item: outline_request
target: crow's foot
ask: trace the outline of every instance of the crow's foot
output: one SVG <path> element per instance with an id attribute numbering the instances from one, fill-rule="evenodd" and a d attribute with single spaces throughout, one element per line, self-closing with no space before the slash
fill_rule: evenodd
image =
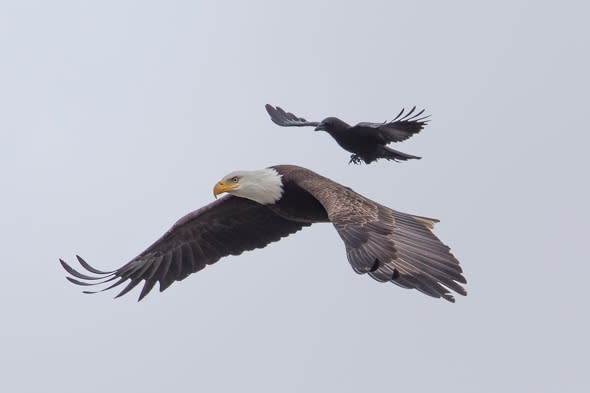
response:
<path id="1" fill-rule="evenodd" d="M 362 163 L 362 159 L 356 154 L 352 154 L 350 157 L 349 164 L 353 163 L 353 164 L 357 165 Z"/>

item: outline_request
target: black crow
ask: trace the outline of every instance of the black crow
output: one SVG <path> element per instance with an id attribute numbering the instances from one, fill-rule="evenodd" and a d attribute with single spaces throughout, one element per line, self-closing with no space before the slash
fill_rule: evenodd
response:
<path id="1" fill-rule="evenodd" d="M 282 109 L 268 104 L 265 107 L 273 122 L 281 126 L 289 127 L 314 126 L 316 131 L 325 131 L 332 136 L 341 147 L 352 153 L 349 163 L 359 164 L 363 161 L 369 164 L 381 158 L 397 161 L 405 161 L 409 159 L 420 159 L 421 157 L 410 155 L 387 147 L 387 143 L 404 141 L 421 130 L 427 124 L 429 116 L 423 116 L 424 109 L 415 114 L 416 106 L 404 115 L 404 108 L 392 121 L 380 123 L 362 122 L 352 126 L 335 117 L 329 117 L 319 122 L 308 121 Z"/>

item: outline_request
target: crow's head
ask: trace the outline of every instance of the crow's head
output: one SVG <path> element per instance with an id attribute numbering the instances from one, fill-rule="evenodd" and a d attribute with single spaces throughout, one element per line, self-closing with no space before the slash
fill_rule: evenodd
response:
<path id="1" fill-rule="evenodd" d="M 319 125 L 315 129 L 315 131 L 325 131 L 329 132 L 338 131 L 346 129 L 350 127 L 347 123 L 335 117 L 328 117 L 321 121 Z"/>

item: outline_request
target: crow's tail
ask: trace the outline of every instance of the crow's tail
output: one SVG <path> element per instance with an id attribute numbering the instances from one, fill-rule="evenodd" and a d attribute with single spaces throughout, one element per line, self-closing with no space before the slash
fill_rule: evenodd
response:
<path id="1" fill-rule="evenodd" d="M 390 148 L 386 146 L 382 146 L 381 149 L 380 154 L 381 152 L 380 157 L 388 160 L 401 161 L 405 161 L 411 159 L 421 159 L 421 157 L 410 155 Z"/>

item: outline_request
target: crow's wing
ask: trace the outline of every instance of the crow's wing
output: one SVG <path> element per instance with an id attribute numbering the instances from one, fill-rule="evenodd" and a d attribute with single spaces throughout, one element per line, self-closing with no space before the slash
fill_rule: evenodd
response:
<path id="1" fill-rule="evenodd" d="M 416 107 L 404 114 L 405 110 L 403 108 L 400 112 L 392 121 L 380 123 L 362 122 L 351 128 L 361 133 L 366 133 L 380 137 L 386 143 L 404 141 L 422 130 L 429 120 L 429 115 L 423 116 L 424 109 L 414 114 Z"/>
<path id="2" fill-rule="evenodd" d="M 319 122 L 306 121 L 306 119 L 295 116 L 294 114 L 289 112 L 285 112 L 282 108 L 278 107 L 274 107 L 266 103 L 265 107 L 273 122 L 278 125 L 286 127 L 292 127 L 313 126 L 315 127 L 319 125 Z"/>
<path id="3" fill-rule="evenodd" d="M 264 247 L 268 244 L 296 232 L 309 224 L 293 222 L 280 217 L 264 206 L 244 198 L 228 196 L 211 203 L 185 216 L 176 222 L 170 230 L 138 256 L 117 270 L 107 272 L 96 269 L 77 256 L 78 262 L 87 271 L 82 274 L 60 259 L 65 270 L 73 276 L 66 279 L 78 285 L 89 286 L 115 281 L 110 286 L 98 291 L 85 291 L 85 293 L 94 293 L 112 288 L 129 281 L 117 297 L 121 296 L 145 280 L 139 300 L 149 293 L 157 281 L 162 292 L 175 281 L 179 281 L 211 264 L 228 255 L 238 255 L 245 251 Z"/>

